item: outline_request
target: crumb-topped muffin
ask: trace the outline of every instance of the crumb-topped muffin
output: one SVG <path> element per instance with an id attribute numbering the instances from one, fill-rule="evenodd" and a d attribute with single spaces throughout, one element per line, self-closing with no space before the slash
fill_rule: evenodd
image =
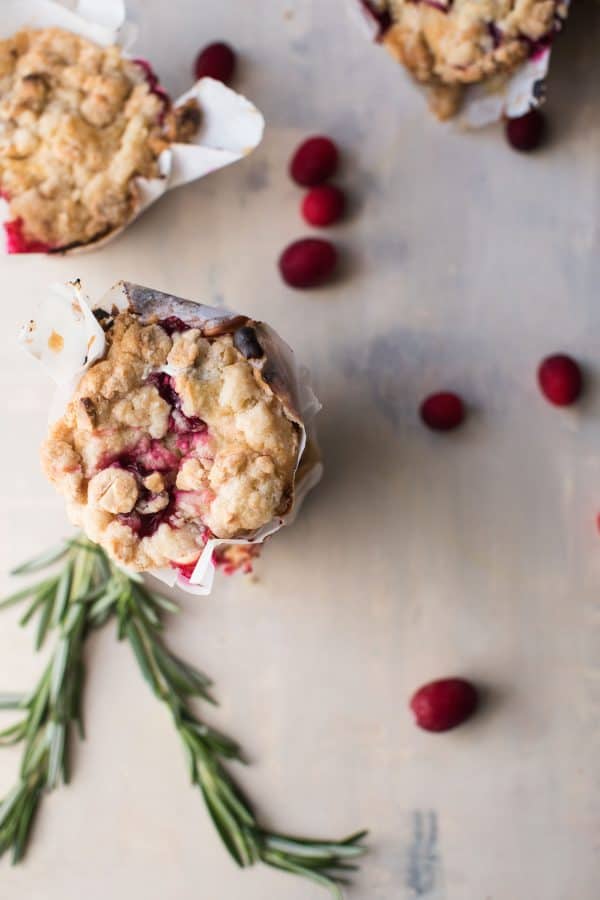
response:
<path id="1" fill-rule="evenodd" d="M 137 571 L 173 566 L 189 574 L 209 538 L 237 539 L 247 537 L 291 508 L 302 428 L 278 388 L 277 363 L 269 358 L 267 327 L 242 317 L 191 322 L 172 315 L 164 318 L 154 303 L 152 315 L 129 311 L 96 312 L 108 342 L 105 355 L 85 372 L 62 418 L 52 426 L 41 452 L 44 472 L 66 498 L 69 518 L 119 562 Z"/>
<path id="2" fill-rule="evenodd" d="M 431 108 L 442 119 L 452 117 L 459 108 L 465 86 L 510 73 L 547 41 L 551 39 L 558 17 L 565 14 L 566 4 L 560 0 L 383 0 L 365 4 L 380 20 L 382 33 L 381 40 L 394 56 L 406 66 L 416 80 L 430 87 Z"/>
<path id="3" fill-rule="evenodd" d="M 181 110 L 173 110 L 146 63 L 126 59 L 117 46 L 102 47 L 80 36 L 56 27 L 38 30 L 24 30 L 0 42 L 0 195 L 9 203 L 11 221 L 6 225 L 10 241 L 21 250 L 59 250 L 90 242 L 123 226 L 132 216 L 137 206 L 136 177 L 154 178 L 159 175 L 158 156 L 174 140 L 190 140 L 200 124 L 200 109 L 194 101 Z"/>

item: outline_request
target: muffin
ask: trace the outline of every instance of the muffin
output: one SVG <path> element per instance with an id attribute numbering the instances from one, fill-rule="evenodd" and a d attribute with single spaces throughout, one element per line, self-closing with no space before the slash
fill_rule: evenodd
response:
<path id="1" fill-rule="evenodd" d="M 561 18 L 565 16 L 567 4 L 561 0 L 373 0 L 365 5 L 380 24 L 380 40 L 398 61 L 404 64 L 414 78 L 428 89 L 432 111 L 441 119 L 448 119 L 459 111 L 466 86 L 484 82 L 494 83 L 506 79 L 523 63 L 548 46 Z"/>
<path id="2" fill-rule="evenodd" d="M 160 154 L 174 142 L 189 141 L 199 128 L 202 113 L 195 99 L 174 110 L 146 62 L 126 59 L 117 46 L 102 47 L 75 33 L 55 27 L 23 30 L 0 42 L 0 195 L 8 202 L 10 220 L 5 224 L 10 251 L 56 252 L 93 242 L 127 224 L 140 204 L 136 179 L 154 179 L 160 176 Z"/>
<path id="3" fill-rule="evenodd" d="M 173 567 L 189 577 L 208 541 L 251 539 L 268 525 L 273 529 L 292 508 L 297 471 L 306 441 L 293 372 L 282 349 L 283 343 L 265 324 L 123 282 L 117 291 L 127 298 L 127 305 L 94 311 L 105 335 L 105 351 L 80 377 L 63 416 L 52 425 L 41 454 L 44 473 L 65 498 L 69 518 L 122 565 L 137 571 Z"/>

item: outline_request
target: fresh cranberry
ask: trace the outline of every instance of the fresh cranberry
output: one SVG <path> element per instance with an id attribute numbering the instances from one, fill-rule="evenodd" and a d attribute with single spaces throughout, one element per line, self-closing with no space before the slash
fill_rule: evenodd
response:
<path id="1" fill-rule="evenodd" d="M 449 392 L 441 392 L 428 396 L 422 403 L 420 409 L 420 416 L 425 425 L 433 430 L 446 431 L 456 428 L 463 422 L 465 415 L 463 400 L 456 394 Z"/>
<path id="2" fill-rule="evenodd" d="M 301 186 L 314 186 L 321 183 L 333 175 L 337 169 L 339 157 L 337 147 L 330 138 L 323 136 L 314 136 L 304 141 L 296 150 L 291 160 L 289 169 L 292 179 Z"/>
<path id="3" fill-rule="evenodd" d="M 308 191 L 303 200 L 301 208 L 302 215 L 308 224 L 318 227 L 324 227 L 335 223 L 342 217 L 345 207 L 345 196 L 341 189 L 335 186 L 326 184 L 315 187 Z"/>
<path id="4" fill-rule="evenodd" d="M 198 55 L 195 62 L 194 70 L 196 79 L 200 79 L 205 77 L 209 77 L 228 84 L 232 79 L 236 64 L 236 57 L 234 52 L 230 46 L 223 42 L 215 42 L 205 47 Z"/>
<path id="5" fill-rule="evenodd" d="M 583 383 L 581 369 L 575 360 L 564 354 L 557 354 L 545 358 L 539 366 L 537 376 L 540 389 L 548 401 L 557 406 L 568 406 L 575 402 L 581 394 Z"/>
<path id="6" fill-rule="evenodd" d="M 461 724 L 472 715 L 478 705 L 478 695 L 474 686 L 469 682 L 461 678 L 448 678 L 431 682 L 421 687 L 411 698 L 410 707 L 415 716 L 416 724 L 421 728 L 428 731 L 441 732 L 449 730 Z"/>
<path id="7" fill-rule="evenodd" d="M 316 238 L 306 238 L 295 241 L 284 250 L 279 259 L 279 268 L 283 279 L 289 286 L 297 288 L 310 288 L 321 284 L 327 280 L 332 274 L 337 262 L 337 251 L 334 245 L 328 241 Z"/>
<path id="8" fill-rule="evenodd" d="M 506 136 L 508 141 L 514 149 L 524 152 L 529 152 L 538 148 L 544 139 L 546 132 L 546 120 L 540 109 L 534 108 L 524 115 L 506 120 L 505 129 Z"/>

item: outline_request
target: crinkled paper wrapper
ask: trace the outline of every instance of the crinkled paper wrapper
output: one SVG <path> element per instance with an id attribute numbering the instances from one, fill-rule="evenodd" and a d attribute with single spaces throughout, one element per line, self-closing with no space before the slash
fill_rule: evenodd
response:
<path id="1" fill-rule="evenodd" d="M 511 117 L 518 117 L 525 114 L 533 107 L 538 107 L 545 97 L 545 82 L 551 61 L 551 47 L 547 46 L 538 50 L 509 76 L 467 86 L 461 107 L 454 121 L 468 128 L 480 128 L 498 121 L 504 116 Z M 381 37 L 379 24 L 375 13 L 369 10 L 369 6 L 384 9 L 384 0 L 371 0 L 370 4 L 357 0 L 349 0 L 371 39 L 376 41 Z M 566 11 L 563 17 L 557 17 L 554 35 L 558 32 L 566 15 Z M 569 9 L 570 0 L 561 0 L 565 10 Z"/>
<path id="2" fill-rule="evenodd" d="M 50 422 L 61 417 L 84 372 L 105 354 L 105 335 L 92 310 L 133 309 L 142 321 L 175 316 L 195 327 L 210 326 L 213 334 L 230 332 L 248 320 L 246 316 L 186 300 L 126 282 L 119 282 L 95 304 L 84 294 L 79 280 L 54 286 L 40 307 L 36 317 L 23 327 L 20 340 L 25 349 L 42 364 L 58 387 L 50 410 Z M 281 401 L 288 417 L 299 425 L 301 433 L 296 472 L 294 503 L 287 514 L 273 520 L 245 540 L 209 539 L 188 582 L 174 569 L 149 570 L 149 574 L 153 575 L 169 586 L 176 586 L 189 593 L 207 595 L 211 591 L 215 573 L 214 552 L 218 546 L 259 544 L 282 527 L 293 521 L 305 496 L 319 481 L 323 472 L 314 432 L 314 418 L 321 406 L 311 389 L 308 370 L 298 365 L 290 348 L 272 329 L 261 323 L 255 323 L 264 355 L 261 361 L 248 360 L 266 375 L 264 381 Z M 174 375 L 177 370 L 166 365 L 160 369 Z"/>
<path id="3" fill-rule="evenodd" d="M 160 177 L 155 179 L 135 178 L 137 201 L 133 214 L 127 222 L 95 240 L 55 253 L 70 254 L 86 252 L 102 246 L 117 236 L 146 209 L 167 191 L 205 176 L 248 155 L 261 141 L 264 129 L 264 120 L 260 112 L 246 99 L 215 79 L 203 78 L 195 83 L 192 88 L 174 102 L 175 108 L 193 97 L 198 101 L 202 114 L 199 130 L 190 143 L 174 143 L 158 157 Z M 102 46 L 117 44 L 125 51 L 129 51 L 137 36 L 137 28 L 127 20 L 124 0 L 78 0 L 73 10 L 53 0 L 0 0 L 0 39 L 6 39 L 24 27 L 59 27 L 77 34 Z M 8 204 L 0 198 L 0 223 L 10 219 Z"/>

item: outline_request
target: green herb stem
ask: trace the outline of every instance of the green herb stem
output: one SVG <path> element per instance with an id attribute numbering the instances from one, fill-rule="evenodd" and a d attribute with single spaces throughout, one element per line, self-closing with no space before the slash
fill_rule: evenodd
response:
<path id="1" fill-rule="evenodd" d="M 21 711 L 22 718 L 0 732 L 0 745 L 24 744 L 18 781 L 0 804 L 0 856 L 11 850 L 14 863 L 23 859 L 42 795 L 69 780 L 69 751 L 74 730 L 83 738 L 82 698 L 85 671 L 83 657 L 87 634 L 115 617 L 119 638 L 129 643 L 145 681 L 169 712 L 182 745 L 192 785 L 200 791 L 215 826 L 232 858 L 241 868 L 260 862 L 291 874 L 300 875 L 328 889 L 338 899 L 348 874 L 357 868 L 353 862 L 365 852 L 363 831 L 335 842 L 293 837 L 272 832 L 263 827 L 224 763 L 243 760 L 239 744 L 197 718 L 193 705 L 199 700 L 213 703 L 210 678 L 171 652 L 163 640 L 163 614 L 178 611 L 174 603 L 149 591 L 140 578 L 123 572 L 112 563 L 100 548 L 81 537 L 67 542 L 16 569 L 13 574 L 28 575 L 59 563 L 61 571 L 0 601 L 0 609 L 19 604 L 26 606 L 21 625 L 37 620 L 35 646 L 41 649 L 51 631 L 56 635 L 53 652 L 34 690 L 27 696 L 0 694 L 0 708 Z"/>

